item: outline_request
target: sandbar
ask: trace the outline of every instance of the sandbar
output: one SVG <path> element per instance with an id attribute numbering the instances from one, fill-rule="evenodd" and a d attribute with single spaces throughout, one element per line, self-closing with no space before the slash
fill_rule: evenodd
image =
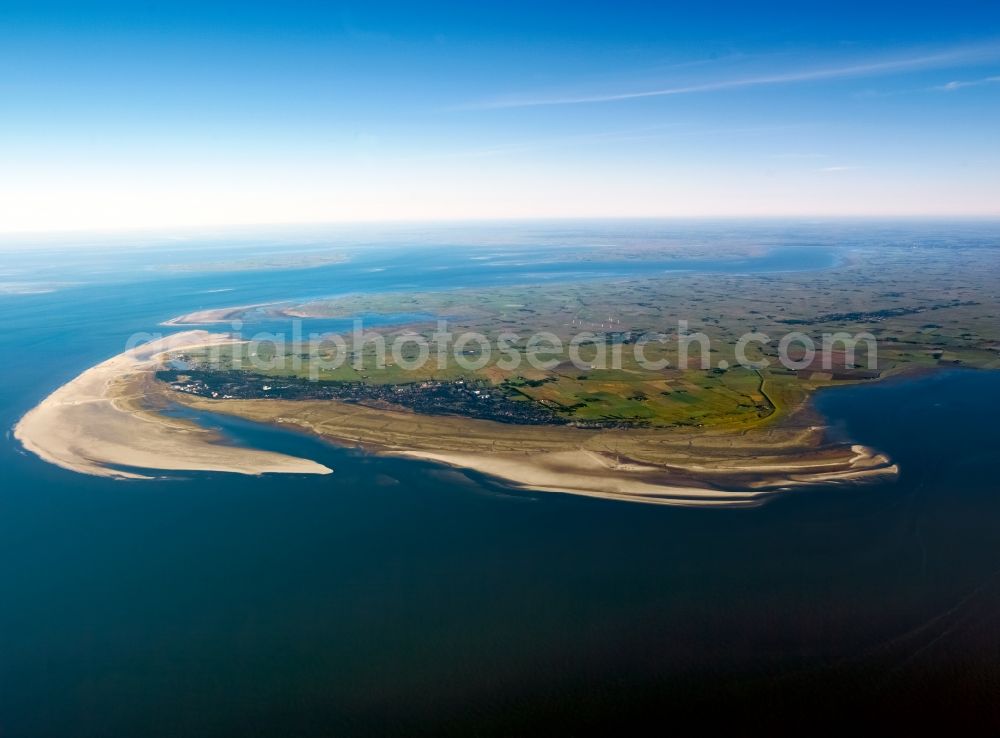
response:
<path id="1" fill-rule="evenodd" d="M 374 407 L 338 401 L 209 399 L 162 388 L 181 402 L 196 409 L 237 416 L 257 422 L 296 427 L 336 443 L 353 446 L 376 455 L 421 459 L 482 473 L 518 488 L 665 505 L 718 507 L 723 506 L 756 506 L 777 495 L 811 487 L 856 485 L 896 478 L 899 468 L 885 455 L 864 445 L 828 442 L 822 426 L 774 428 L 752 434 L 702 433 L 644 429 L 594 431 L 556 426 L 521 426 L 460 417 L 421 415 L 408 410 Z"/>
<path id="2" fill-rule="evenodd" d="M 124 352 L 89 369 L 55 391 L 24 416 L 15 427 L 14 434 L 25 448 L 50 463 L 81 473 L 115 478 L 150 478 L 140 470 L 217 471 L 254 475 L 269 473 L 326 474 L 332 470 L 314 461 L 272 452 L 226 445 L 219 435 L 190 421 L 171 417 L 146 409 L 139 400 L 167 351 L 234 342 L 230 336 L 195 330 L 171 335 Z"/>

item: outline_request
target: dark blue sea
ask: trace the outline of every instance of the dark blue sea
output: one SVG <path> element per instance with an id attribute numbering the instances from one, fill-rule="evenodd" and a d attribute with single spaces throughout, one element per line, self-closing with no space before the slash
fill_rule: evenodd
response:
<path id="1" fill-rule="evenodd" d="M 651 718 L 665 730 L 693 719 L 703 726 L 731 720 L 747 727 L 840 725 L 864 713 L 869 728 L 942 715 L 1000 726 L 1000 483 L 997 472 L 1000 419 L 1000 374 L 954 369 L 910 379 L 824 391 L 816 402 L 838 432 L 886 451 L 902 466 L 900 481 L 879 486 L 799 492 L 752 510 L 668 508 L 511 490 L 486 478 L 419 462 L 373 458 L 293 433 L 219 417 L 202 418 L 240 442 L 314 458 L 336 470 L 327 477 L 176 473 L 155 481 L 119 481 L 83 476 L 48 465 L 22 450 L 8 432 L 25 411 L 82 370 L 121 351 L 128 336 L 193 309 L 364 291 L 470 288 L 687 270 L 726 272 L 813 270 L 836 263 L 838 242 L 866 237 L 861 226 L 837 237 L 816 237 L 817 230 L 758 234 L 771 253 L 742 263 L 693 259 L 661 263 L 565 259 L 563 249 L 599 249 L 607 234 L 548 233 L 544 243 L 472 243 L 463 232 L 349 243 L 350 261 L 311 269 L 177 272 L 160 267 L 192 260 L 211 262 L 284 248 L 280 237 L 110 243 L 60 246 L 34 242 L 0 253 L 5 294 L 0 294 L 0 423 L 5 433 L 0 449 L 0 737 L 262 736 L 612 734 Z"/>

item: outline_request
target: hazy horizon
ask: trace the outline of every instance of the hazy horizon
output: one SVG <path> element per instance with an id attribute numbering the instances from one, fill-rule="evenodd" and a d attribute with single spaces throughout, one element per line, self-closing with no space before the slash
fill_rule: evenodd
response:
<path id="1" fill-rule="evenodd" d="M 515 244 L 502 239 L 504 235 L 523 237 L 534 228 L 546 229 L 573 226 L 593 229 L 643 226 L 693 228 L 730 224 L 751 227 L 832 227 L 853 225 L 895 227 L 985 225 L 1000 224 L 1000 215 L 913 215 L 753 216 L 648 216 L 537 218 L 396 220 L 233 223 L 126 226 L 116 228 L 0 230 L 0 248 L 29 246 L 88 247 L 107 247 L 127 238 L 129 245 L 164 245 L 202 239 L 230 241 L 234 239 L 319 239 L 337 236 L 375 239 L 406 235 L 406 230 L 415 229 L 426 235 L 442 236 L 446 232 L 467 229 L 475 236 L 489 232 L 499 240 L 482 245 Z M 317 246 L 314 240 L 285 243 L 290 247 Z M 330 243 L 323 247 L 347 246 L 347 243 Z M 137 244 L 135 239 L 149 239 Z M 84 243 L 79 239 L 94 239 Z"/>

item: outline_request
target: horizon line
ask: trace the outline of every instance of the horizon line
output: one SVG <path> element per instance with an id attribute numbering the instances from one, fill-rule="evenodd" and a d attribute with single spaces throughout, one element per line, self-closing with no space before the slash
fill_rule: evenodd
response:
<path id="1" fill-rule="evenodd" d="M 622 215 L 473 217 L 467 218 L 419 218 L 294 221 L 260 221 L 252 222 L 155 224 L 136 226 L 116 226 L 72 227 L 52 229 L 32 228 L 0 231 L 0 239 L 36 236 L 107 235 L 138 233 L 156 234 L 171 231 L 217 231 L 245 229 L 302 228 L 328 228 L 358 226 L 457 225 L 493 225 L 542 223 L 648 221 L 754 221 L 758 222 L 859 221 L 903 222 L 907 221 L 942 222 L 1000 222 L 1000 212 L 992 213 L 898 213 L 873 214 L 869 213 L 759 214 Z"/>

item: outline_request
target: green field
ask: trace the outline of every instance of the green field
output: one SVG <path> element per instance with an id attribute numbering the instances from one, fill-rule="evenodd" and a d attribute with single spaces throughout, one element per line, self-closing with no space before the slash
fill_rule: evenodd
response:
<path id="1" fill-rule="evenodd" d="M 656 277 L 439 292 L 350 295 L 273 308 L 276 316 L 345 317 L 368 314 L 426 314 L 445 319 L 451 333 L 478 332 L 494 344 L 503 333 L 519 336 L 509 344 L 521 361 L 517 369 L 503 368 L 495 351 L 486 367 L 464 370 L 450 350 L 440 355 L 435 344 L 435 321 L 365 331 L 391 342 L 406 339 L 395 360 L 389 351 L 380 367 L 375 346 L 368 342 L 357 353 L 337 354 L 328 342 L 278 346 L 265 342 L 243 346 L 234 357 L 192 353 L 188 358 L 201 368 L 250 368 L 266 375 L 308 377 L 339 382 L 401 383 L 466 379 L 489 384 L 513 397 L 539 403 L 577 421 L 616 421 L 652 426 L 729 426 L 739 429 L 771 422 L 797 406 L 817 387 L 862 380 L 851 371 L 874 368 L 883 376 L 906 370 L 956 364 L 986 368 L 1000 367 L 1000 305 L 994 283 L 994 253 L 985 248 L 919 249 L 888 247 L 844 250 L 841 266 L 823 271 L 763 275 L 675 274 Z M 778 339 L 792 331 L 804 333 L 821 346 L 823 334 L 867 332 L 876 339 L 877 356 L 870 361 L 863 341 L 851 364 L 841 350 L 832 354 L 839 377 L 817 364 L 795 372 L 778 364 Z M 606 369 L 595 358 L 593 345 L 578 349 L 584 364 L 571 362 L 566 351 L 548 356 L 556 366 L 540 369 L 528 365 L 529 335 L 547 331 L 565 342 L 584 331 L 604 339 Z M 750 360 L 768 359 L 772 366 L 759 370 L 738 365 L 735 349 L 741 335 L 758 331 L 773 338 L 766 346 L 747 349 Z M 687 333 L 704 333 L 712 345 L 703 369 L 701 350 L 693 344 L 686 364 L 679 359 L 677 338 L 680 320 L 687 321 Z M 647 360 L 666 360 L 670 366 L 654 371 L 641 367 L 634 353 L 635 342 L 644 342 Z M 418 359 L 417 335 L 430 345 L 428 361 L 417 370 L 400 366 Z M 473 342 L 460 356 L 471 361 L 480 357 Z M 343 362 L 332 369 L 335 355 Z"/>

